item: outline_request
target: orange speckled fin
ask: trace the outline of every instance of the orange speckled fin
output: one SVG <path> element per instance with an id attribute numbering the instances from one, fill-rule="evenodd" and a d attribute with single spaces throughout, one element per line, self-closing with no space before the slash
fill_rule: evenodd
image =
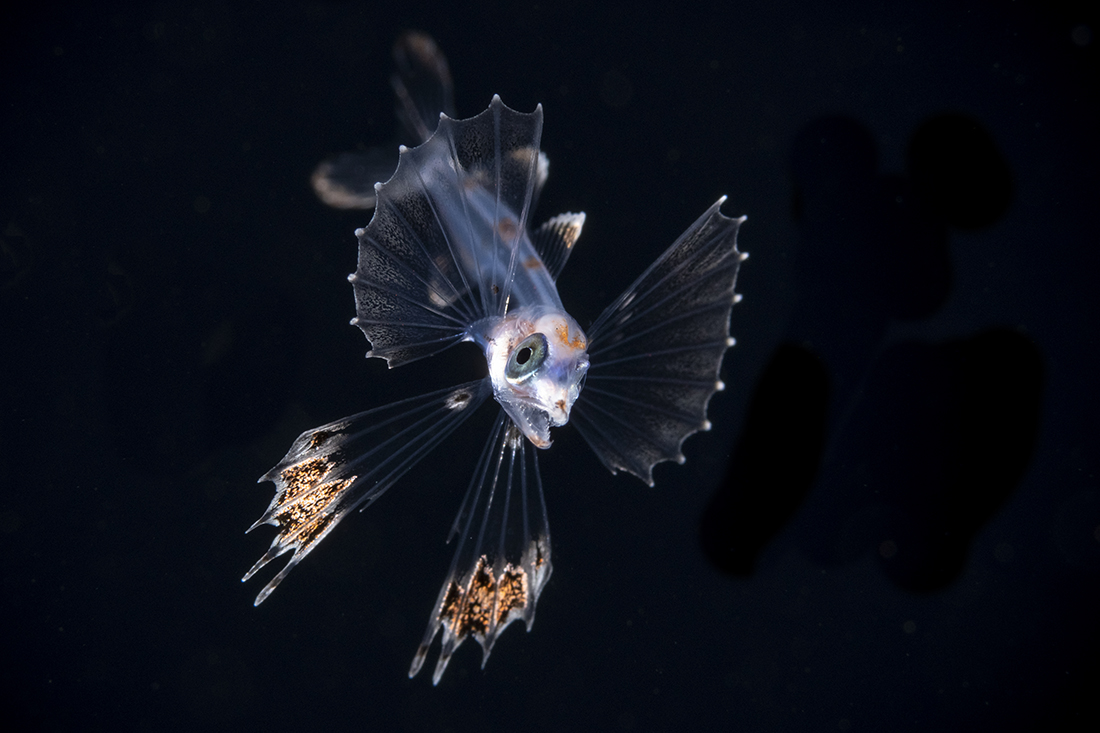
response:
<path id="1" fill-rule="evenodd" d="M 416 676 L 438 631 L 443 628 L 442 648 L 432 677 L 437 685 L 453 653 L 467 638 L 474 637 L 482 647 L 482 667 L 486 664 L 495 640 L 511 622 L 522 619 L 529 631 L 533 624 L 537 600 L 551 573 L 549 529 L 536 451 L 502 410 L 475 470 L 465 498 L 452 527 L 450 540 L 457 538 L 455 556 L 408 674 Z"/>
<path id="2" fill-rule="evenodd" d="M 283 460 L 259 480 L 274 482 L 277 491 L 265 513 L 250 527 L 249 532 L 263 524 L 274 525 L 279 531 L 268 550 L 242 578 L 245 582 L 273 559 L 293 550 L 289 563 L 259 592 L 254 605 L 262 603 L 294 567 L 353 509 L 364 508 L 378 498 L 470 416 L 493 392 L 487 378 L 377 408 L 307 431 L 297 438 Z"/>

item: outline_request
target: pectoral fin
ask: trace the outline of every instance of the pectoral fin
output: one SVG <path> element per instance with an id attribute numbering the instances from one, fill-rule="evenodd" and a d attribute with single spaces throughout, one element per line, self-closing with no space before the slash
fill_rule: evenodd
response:
<path id="1" fill-rule="evenodd" d="M 627 470 L 652 486 L 652 467 L 660 461 L 684 461 L 680 446 L 689 435 L 708 428 L 707 407 L 711 395 L 725 387 L 718 377 L 723 355 L 733 341 L 729 332 L 730 311 L 740 297 L 733 291 L 740 263 L 746 256 L 736 248 L 737 231 L 745 217 L 733 219 L 719 212 L 724 196 L 696 221 L 600 317 L 588 332 L 590 365 L 584 390 L 574 406 L 572 421 L 610 471 Z"/>

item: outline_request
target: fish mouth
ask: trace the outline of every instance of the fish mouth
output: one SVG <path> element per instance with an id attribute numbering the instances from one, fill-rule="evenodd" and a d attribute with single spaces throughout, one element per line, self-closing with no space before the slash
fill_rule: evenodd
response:
<path id="1" fill-rule="evenodd" d="M 541 449 L 549 448 L 551 444 L 550 427 L 565 423 L 557 423 L 546 410 L 539 406 L 517 402 L 503 405 L 510 418 L 524 435 L 532 444 Z"/>

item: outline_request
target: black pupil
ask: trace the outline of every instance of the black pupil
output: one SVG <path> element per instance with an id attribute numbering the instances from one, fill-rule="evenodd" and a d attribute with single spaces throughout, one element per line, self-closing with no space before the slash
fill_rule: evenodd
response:
<path id="1" fill-rule="evenodd" d="M 532 349 L 529 347 L 523 347 L 516 353 L 516 363 L 520 365 L 526 364 L 530 359 L 532 355 Z"/>

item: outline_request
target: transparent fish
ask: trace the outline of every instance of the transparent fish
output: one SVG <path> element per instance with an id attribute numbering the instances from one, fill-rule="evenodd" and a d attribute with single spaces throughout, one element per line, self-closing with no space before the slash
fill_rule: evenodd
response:
<path id="1" fill-rule="evenodd" d="M 565 310 L 555 285 L 581 232 L 586 215 L 566 212 L 530 229 L 531 210 L 546 179 L 547 161 L 539 149 L 543 120 L 541 104 L 530 114 L 510 109 L 495 95 L 487 110 L 466 120 L 439 113 L 437 129 L 415 148 L 401 147 L 396 171 L 386 182 L 372 186 L 375 212 L 367 228 L 358 230 L 358 268 L 349 278 L 354 290 L 358 325 L 372 345 L 368 357 L 383 358 L 393 367 L 434 355 L 461 341 L 473 341 L 486 357 L 487 377 L 374 409 L 304 432 L 284 458 L 259 480 L 274 482 L 276 494 L 265 512 L 250 530 L 267 523 L 279 530 L 269 549 L 242 579 L 247 580 L 274 558 L 292 551 L 291 558 L 255 598 L 259 606 L 301 560 L 351 511 L 369 506 L 491 398 L 500 407 L 449 533 L 456 550 L 408 674 L 416 676 L 441 629 L 442 645 L 432 678 L 437 685 L 455 649 L 470 637 L 481 645 L 483 667 L 497 638 L 511 622 L 522 619 L 530 631 L 538 599 L 552 572 L 550 534 L 537 450 L 551 447 L 551 429 L 573 423 L 610 472 L 627 471 L 652 486 L 652 468 L 661 461 L 685 461 L 680 447 L 689 435 L 708 428 L 707 403 L 723 386 L 718 373 L 730 339 L 729 323 L 739 263 L 746 257 L 736 249 L 736 235 L 741 221 L 720 213 L 724 197 L 702 214 L 585 332 Z M 408 102 L 403 109 L 418 117 L 434 104 Z"/>

